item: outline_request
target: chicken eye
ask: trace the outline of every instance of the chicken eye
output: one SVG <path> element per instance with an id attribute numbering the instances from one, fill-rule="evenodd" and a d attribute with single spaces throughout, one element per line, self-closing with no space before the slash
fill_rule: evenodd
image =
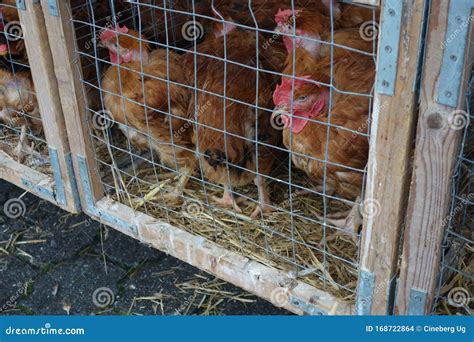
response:
<path id="1" fill-rule="evenodd" d="M 298 97 L 297 101 L 305 101 L 307 98 L 306 94 L 305 96 L 302 96 Z"/>

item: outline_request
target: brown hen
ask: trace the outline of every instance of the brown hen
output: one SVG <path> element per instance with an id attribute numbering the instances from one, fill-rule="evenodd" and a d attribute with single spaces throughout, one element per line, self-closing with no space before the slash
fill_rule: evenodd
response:
<path id="1" fill-rule="evenodd" d="M 294 87 L 292 78 L 284 78 L 274 93 L 274 101 L 276 108 L 274 115 L 280 115 L 284 123 L 283 143 L 292 153 L 292 160 L 295 166 L 304 171 L 321 186 L 317 190 L 322 191 L 324 185 L 327 194 L 349 199 L 354 199 L 360 196 L 363 178 L 363 171 L 368 158 L 368 141 L 367 137 L 370 100 L 369 95 L 373 86 L 375 70 L 373 56 L 347 51 L 339 51 L 332 64 L 332 100 L 329 86 L 331 82 L 331 56 L 324 55 L 320 58 L 315 58 L 303 48 L 296 48 L 295 75 L 300 79 L 294 79 Z M 358 206 L 354 206 L 349 215 L 341 220 L 326 220 L 343 229 L 348 226 L 355 230 L 359 228 Z M 293 63 L 289 63 L 291 70 L 285 70 L 284 74 L 292 74 Z M 353 92 L 361 95 L 347 94 L 343 92 Z M 323 85 L 314 83 L 314 81 L 323 83 Z M 359 35 L 356 31 L 352 35 Z"/>
<path id="2" fill-rule="evenodd" d="M 190 107 L 190 116 L 195 115 L 199 126 L 195 133 L 195 139 L 199 153 L 202 170 L 206 178 L 223 186 L 224 194 L 222 198 L 213 200 L 225 207 L 230 207 L 239 212 L 242 211 L 233 195 L 232 188 L 246 185 L 254 181 L 258 188 L 260 203 L 250 216 L 255 218 L 263 212 L 271 211 L 270 198 L 265 177 L 272 170 L 277 154 L 273 147 L 279 142 L 279 134 L 271 126 L 268 118 L 272 105 L 271 100 L 274 77 L 261 71 L 257 77 L 255 69 L 258 62 L 261 68 L 266 62 L 264 54 L 261 55 L 262 63 L 256 58 L 256 37 L 254 33 L 235 30 L 226 34 L 226 48 L 224 52 L 224 37 L 210 38 L 196 48 L 199 53 L 207 54 L 233 62 L 225 63 L 218 59 L 196 55 L 197 75 L 197 86 L 202 90 L 197 92 L 197 112 L 193 102 Z M 190 52 L 187 56 L 187 62 L 190 78 L 194 79 L 194 55 Z M 246 66 L 237 65 L 233 63 L 239 63 Z"/>
<path id="3" fill-rule="evenodd" d="M 117 43 L 116 31 L 105 31 L 101 36 L 101 42 L 110 50 L 110 58 L 113 65 L 108 68 L 102 79 L 102 86 L 105 106 L 114 120 L 118 122 L 120 128 L 133 144 L 142 149 L 152 149 L 158 154 L 163 165 L 174 170 L 178 170 L 181 175 L 178 186 L 173 193 L 167 195 L 171 200 L 181 196 L 182 192 L 195 168 L 194 148 L 191 141 L 192 129 L 182 129 L 190 124 L 181 118 L 186 118 L 191 93 L 186 87 L 177 84 L 187 85 L 186 77 L 179 56 L 170 51 L 158 49 L 150 53 L 148 44 L 144 42 L 140 43 L 138 32 L 123 27 L 117 29 L 119 38 Z M 120 64 L 120 68 L 115 64 Z"/>

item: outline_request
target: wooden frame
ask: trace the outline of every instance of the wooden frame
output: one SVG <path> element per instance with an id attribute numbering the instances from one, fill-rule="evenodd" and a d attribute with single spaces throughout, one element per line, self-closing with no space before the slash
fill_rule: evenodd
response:
<path id="1" fill-rule="evenodd" d="M 71 145 L 73 160 L 82 206 L 88 215 L 124 233 L 227 281 L 298 314 L 385 314 L 389 312 L 389 304 L 393 297 L 391 284 L 396 272 L 399 233 L 404 214 L 403 207 L 407 200 L 407 192 L 403 190 L 409 182 L 410 168 L 410 151 L 416 114 L 416 96 L 411 89 L 416 80 L 418 67 L 418 54 L 421 44 L 425 8 L 423 0 L 406 0 L 403 9 L 397 72 L 397 79 L 394 96 L 376 94 L 371 137 L 372 148 L 370 154 L 367 190 L 366 196 L 383 204 L 379 215 L 364 220 L 359 293 L 356 306 L 338 299 L 326 292 L 289 277 L 284 273 L 266 266 L 223 248 L 214 243 L 158 220 L 105 197 L 100 180 L 92 148 L 93 144 L 88 133 L 87 114 L 82 96 L 81 73 L 75 53 L 75 33 L 71 28 L 70 8 L 66 1 L 57 2 L 59 17 L 48 13 L 49 0 L 41 0 L 50 45 L 53 52 L 54 67 L 59 87 L 59 93 Z M 275 293 L 283 294 L 286 299 L 283 304 L 276 298 Z"/>
<path id="2" fill-rule="evenodd" d="M 400 231 L 404 220 L 411 169 L 410 163 L 412 142 L 417 112 L 417 96 L 412 87 L 416 83 L 419 67 L 418 55 L 422 45 L 422 34 L 425 5 L 423 0 L 404 1 L 403 15 L 401 19 L 401 28 L 394 94 L 392 96 L 376 93 L 374 107 L 374 117 L 372 126 L 366 191 L 365 198 L 380 209 L 377 215 L 364 217 L 361 263 L 362 287 L 372 286 L 371 296 L 365 299 L 365 306 L 361 304 L 358 308 L 358 313 L 380 315 L 392 314 L 391 303 L 393 299 L 397 268 Z M 379 57 L 385 47 L 379 44 Z M 381 21 L 385 20 L 382 13 Z"/>
<path id="3" fill-rule="evenodd" d="M 55 204 L 68 211 L 76 213 L 80 211 L 80 205 L 72 167 L 68 140 L 66 135 L 64 118 L 59 100 L 58 88 L 54 72 L 51 52 L 49 47 L 42 9 L 39 4 L 30 0 L 25 2 L 26 9 L 19 11 L 27 53 L 30 61 L 30 67 L 46 139 L 49 149 L 53 175 L 45 175 L 0 154 L 0 177 L 34 194 Z"/>
<path id="4" fill-rule="evenodd" d="M 440 48 L 440 42 L 447 42 L 447 34 L 449 1 L 433 0 L 429 21 L 426 56 L 423 78 L 414 162 L 415 167 L 412 178 L 404 238 L 402 259 L 396 304 L 396 313 L 401 315 L 412 314 L 422 315 L 431 313 L 439 273 L 442 239 L 446 227 L 444 223 L 449 214 L 452 175 L 460 144 L 462 133 L 461 129 L 454 130 L 448 123 L 452 111 L 465 109 L 464 93 L 470 76 L 474 53 L 474 45 L 472 41 L 474 34 L 474 25 L 470 25 L 464 62 L 464 75 L 457 109 L 437 102 L 441 68 L 443 61 L 443 52 Z M 461 44 L 458 36 L 453 44 Z"/>

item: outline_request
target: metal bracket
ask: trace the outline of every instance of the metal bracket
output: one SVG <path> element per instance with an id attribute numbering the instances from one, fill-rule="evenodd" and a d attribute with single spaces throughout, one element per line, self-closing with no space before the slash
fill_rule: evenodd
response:
<path id="1" fill-rule="evenodd" d="M 138 228 L 136 224 L 131 224 L 121 219 L 109 214 L 102 211 L 96 207 L 93 195 L 92 194 L 92 188 L 90 180 L 88 171 L 87 162 L 85 158 L 81 156 L 77 156 L 78 160 L 80 179 L 82 186 L 86 203 L 86 211 L 91 214 L 106 222 L 113 226 L 119 227 L 120 229 L 131 232 L 134 235 L 138 235 Z"/>
<path id="2" fill-rule="evenodd" d="M 445 39 L 441 44 L 440 48 L 444 50 L 438 85 L 438 91 L 437 102 L 444 105 L 452 107 L 457 107 L 460 95 L 464 65 L 465 55 L 467 44 L 470 21 L 471 10 L 474 6 L 474 0 L 459 0 L 455 1 L 450 1 L 448 17 L 448 22 Z"/>
<path id="3" fill-rule="evenodd" d="M 310 315 L 328 315 L 328 312 L 321 309 L 312 304 L 309 303 L 297 297 L 290 294 L 289 296 L 289 300 L 292 305 L 302 310 L 305 314 Z"/>
<path id="4" fill-rule="evenodd" d="M 375 282 L 375 275 L 371 272 L 365 270 L 361 270 L 359 275 L 360 279 L 359 278 L 358 292 L 356 302 L 356 315 L 370 315 L 371 311 L 372 302 Z"/>
<path id="5" fill-rule="evenodd" d="M 32 190 L 34 194 L 35 193 L 40 194 L 44 197 L 45 197 L 52 202 L 56 202 L 55 196 L 54 192 L 46 188 L 39 185 L 37 185 L 26 179 L 22 178 L 21 181 L 23 185 L 24 186 L 28 189 Z"/>
<path id="6" fill-rule="evenodd" d="M 403 9 L 403 5 L 404 1 L 396 0 L 385 0 L 383 8 L 382 19 L 380 30 L 379 49 L 377 68 L 376 91 L 381 94 L 393 96 L 395 88 L 399 47 L 400 40 L 401 24 Z"/>
<path id="7" fill-rule="evenodd" d="M 50 15 L 55 16 L 59 16 L 59 12 L 57 0 L 48 0 L 48 8 Z"/>
<path id="8" fill-rule="evenodd" d="M 408 307 L 408 315 L 425 315 L 425 311 L 426 303 L 428 295 L 427 292 L 412 288 L 411 287 L 410 291 Z"/>
<path id="9" fill-rule="evenodd" d="M 16 0 L 16 5 L 17 9 L 22 10 L 26 10 L 26 5 L 25 0 Z"/>

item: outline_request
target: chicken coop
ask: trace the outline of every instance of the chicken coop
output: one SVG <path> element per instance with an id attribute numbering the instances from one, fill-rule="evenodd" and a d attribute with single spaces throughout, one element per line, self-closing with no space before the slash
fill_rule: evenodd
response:
<path id="1" fill-rule="evenodd" d="M 371 0 L 349 1 L 321 0 L 67 0 L 16 1 L 23 27 L 33 82 L 45 136 L 39 144 L 49 159 L 50 171 L 40 171 L 42 177 L 51 177 L 50 186 L 56 200 L 61 192 L 94 219 L 293 312 L 307 315 L 472 314 L 474 178 L 472 120 L 472 1 L 410 0 Z M 13 162 L 21 176 L 35 172 L 30 164 Z M 24 125 L 10 134 L 19 140 L 31 126 Z M 10 158 L 15 158 L 16 140 L 10 141 Z M 26 188 L 35 190 L 39 180 L 30 180 Z"/>
<path id="2" fill-rule="evenodd" d="M 17 10 L 15 1 L 3 1 L 0 13 L 0 24 L 2 31 L 0 46 L 2 70 L 0 97 L 0 178 L 12 183 L 71 212 L 78 212 L 80 209 L 68 140 L 65 130 L 65 123 L 59 99 L 57 81 L 54 73 L 51 54 L 44 24 L 44 18 L 39 4 L 35 4 L 36 10 L 29 12 Z M 18 217 L 24 213 L 25 209 L 21 199 L 13 199 L 2 209 L 11 216 Z M 19 8 L 24 7 L 24 3 L 18 2 Z"/>

